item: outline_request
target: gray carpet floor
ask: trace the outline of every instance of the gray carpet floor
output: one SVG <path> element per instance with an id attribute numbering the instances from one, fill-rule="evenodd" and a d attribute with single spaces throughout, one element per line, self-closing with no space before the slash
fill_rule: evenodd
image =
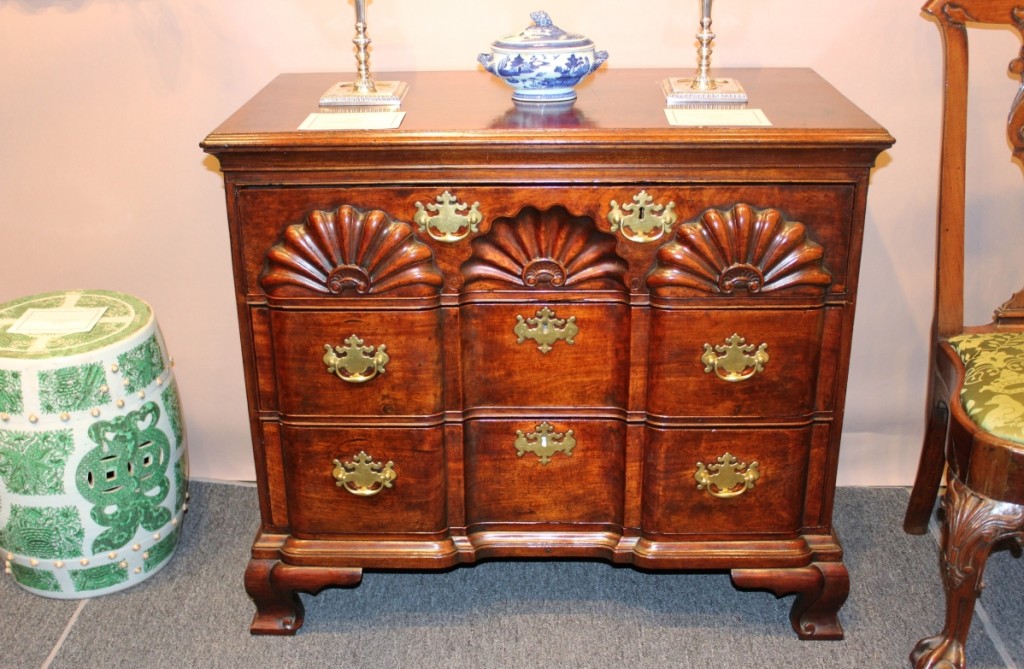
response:
<path id="1" fill-rule="evenodd" d="M 78 601 L 49 600 L 24 592 L 8 577 L 0 579 L 0 667 L 21 668 L 203 667 L 544 668 L 651 667 L 692 668 L 709 667 L 892 668 L 909 666 L 907 655 L 916 641 L 941 629 L 943 604 L 935 536 L 907 536 L 899 527 L 909 492 L 900 488 L 840 488 L 834 518 L 844 543 L 852 593 L 840 614 L 846 633 L 845 641 L 799 641 L 787 623 L 792 598 L 734 589 L 727 574 L 657 574 L 596 562 L 493 561 L 439 573 L 368 572 L 358 588 L 326 590 L 316 597 L 304 596 L 307 621 L 296 637 L 254 637 L 247 632 L 253 609 L 241 583 L 250 542 L 257 526 L 256 492 L 253 487 L 193 481 L 182 541 L 171 563 L 149 579 L 121 593 Z M 1006 552 L 994 554 L 986 571 L 987 587 L 967 645 L 970 669 L 1024 668 L 1020 623 L 1024 567 Z"/>

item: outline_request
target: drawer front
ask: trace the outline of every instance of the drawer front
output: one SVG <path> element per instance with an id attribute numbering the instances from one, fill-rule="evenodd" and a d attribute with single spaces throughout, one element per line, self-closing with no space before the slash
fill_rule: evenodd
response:
<path id="1" fill-rule="evenodd" d="M 618 421 L 569 419 L 477 420 L 468 421 L 465 432 L 466 523 L 600 523 L 621 525 L 623 509 L 625 424 Z"/>
<path id="2" fill-rule="evenodd" d="M 337 184 L 317 186 L 242 186 L 236 188 L 237 213 L 235 222 L 246 293 L 262 294 L 259 278 L 266 265 L 268 250 L 280 242 L 286 227 L 304 221 L 315 210 L 330 211 L 347 204 L 362 211 L 379 210 L 413 227 L 417 239 L 430 246 L 448 281 L 457 279 L 473 238 L 489 233 L 498 218 L 516 219 L 525 206 L 544 211 L 560 205 L 572 216 L 589 218 L 600 231 L 614 234 L 620 242 L 617 252 L 628 258 L 639 290 L 655 249 L 670 238 L 683 222 L 697 219 L 709 208 L 727 209 L 741 201 L 759 209 L 779 208 L 789 220 L 805 224 L 809 237 L 824 248 L 823 263 L 833 275 L 832 292 L 846 291 L 852 218 L 855 208 L 855 188 L 849 184 L 687 183 L 683 173 L 678 184 L 609 184 L 586 186 L 580 183 L 550 184 L 543 187 L 519 186 L 475 186 L 438 182 L 392 186 Z M 650 196 L 652 206 L 671 210 L 674 223 L 669 232 L 659 232 L 657 227 L 643 234 L 646 242 L 629 241 L 630 223 L 619 220 L 643 196 Z M 608 215 L 620 214 L 614 230 Z M 448 237 L 446 230 L 454 230 L 457 242 Z M 451 210 L 447 218 L 438 215 L 446 209 Z M 656 213 L 650 208 L 644 216 Z"/>
<path id="3" fill-rule="evenodd" d="M 628 393 L 629 307 L 619 304 L 531 303 L 467 305 L 461 307 L 465 404 L 467 408 L 497 406 L 625 407 Z"/>
<path id="4" fill-rule="evenodd" d="M 287 497 L 292 534 L 299 537 L 328 534 L 365 534 L 428 533 L 446 530 L 446 477 L 441 428 L 309 428 L 284 425 L 283 430 Z"/>
<path id="5" fill-rule="evenodd" d="M 804 416 L 813 411 L 817 381 L 825 308 L 783 309 L 721 309 L 652 309 L 648 411 L 655 416 L 739 417 Z"/>
<path id="6" fill-rule="evenodd" d="M 420 311 L 294 311 L 272 310 L 271 323 L 274 345 L 274 363 L 278 384 L 279 410 L 286 415 L 372 415 L 417 416 L 438 414 L 442 409 L 441 371 L 442 352 L 440 342 L 441 317 L 439 308 Z"/>
<path id="7" fill-rule="evenodd" d="M 642 513 L 642 527 L 644 535 L 682 535 L 733 536 L 740 534 L 784 534 L 800 530 L 807 479 L 808 457 L 811 447 L 812 427 L 795 428 L 735 429 L 666 429 L 648 428 L 644 465 Z"/>

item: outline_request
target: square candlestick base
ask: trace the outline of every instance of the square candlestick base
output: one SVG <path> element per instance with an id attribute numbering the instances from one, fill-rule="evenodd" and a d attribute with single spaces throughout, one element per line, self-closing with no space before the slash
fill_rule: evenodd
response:
<path id="1" fill-rule="evenodd" d="M 406 82 L 396 81 L 378 81 L 374 83 L 375 91 L 364 92 L 356 90 L 354 82 L 341 82 L 333 86 L 322 95 L 319 104 L 324 107 L 370 107 L 399 106 L 408 89 Z"/>
<path id="2" fill-rule="evenodd" d="M 746 103 L 748 99 L 746 92 L 737 80 L 729 78 L 715 79 L 715 88 L 703 90 L 693 88 L 694 78 L 677 78 L 673 77 L 662 80 L 661 85 L 668 105 L 677 105 L 711 103 Z"/>

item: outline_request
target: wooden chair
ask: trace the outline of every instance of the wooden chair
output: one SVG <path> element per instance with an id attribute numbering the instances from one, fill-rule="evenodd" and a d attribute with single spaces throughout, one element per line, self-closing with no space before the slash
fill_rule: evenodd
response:
<path id="1" fill-rule="evenodd" d="M 974 23 L 1010 25 L 1024 35 L 1024 0 L 929 0 L 922 9 L 938 21 L 944 44 L 945 88 L 940 173 L 935 315 L 930 370 L 927 425 L 919 469 L 904 522 L 907 533 L 925 533 L 944 470 L 947 474 L 943 508 L 941 568 L 947 603 L 945 626 L 940 634 L 920 641 L 910 657 L 916 669 L 964 667 L 964 648 L 985 564 L 994 544 L 1024 536 L 1024 289 L 997 310 L 992 324 L 965 328 L 963 310 L 968 53 L 967 26 Z M 1014 159 L 1024 161 L 1024 83 L 1012 105 L 1007 127 Z M 1020 77 L 1024 71 L 1024 48 L 1010 64 L 1010 72 Z M 1009 250 L 1018 255 L 1023 244 L 1010 239 Z"/>

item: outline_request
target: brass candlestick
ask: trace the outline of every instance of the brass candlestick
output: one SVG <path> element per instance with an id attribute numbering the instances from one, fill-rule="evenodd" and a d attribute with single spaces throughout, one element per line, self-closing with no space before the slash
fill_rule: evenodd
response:
<path id="1" fill-rule="evenodd" d="M 386 81 L 374 82 L 370 74 L 369 59 L 369 46 L 371 41 L 367 35 L 367 27 L 365 13 L 365 0 L 354 0 L 356 17 L 355 29 L 356 33 L 353 43 L 355 47 L 358 80 L 351 82 L 341 82 L 331 87 L 320 99 L 320 105 L 326 107 L 376 107 L 391 108 L 399 106 L 408 89 L 407 85 L 400 81 Z"/>
<path id="2" fill-rule="evenodd" d="M 729 78 L 716 79 L 711 74 L 711 44 L 716 35 L 711 31 L 712 20 L 711 13 L 713 0 L 700 0 L 701 8 L 700 30 L 696 36 L 699 43 L 697 51 L 698 66 L 695 75 L 689 78 L 667 78 L 662 81 L 662 87 L 668 105 L 690 105 L 704 103 L 730 103 L 739 105 L 747 102 L 748 98 L 742 86 L 736 80 Z"/>

